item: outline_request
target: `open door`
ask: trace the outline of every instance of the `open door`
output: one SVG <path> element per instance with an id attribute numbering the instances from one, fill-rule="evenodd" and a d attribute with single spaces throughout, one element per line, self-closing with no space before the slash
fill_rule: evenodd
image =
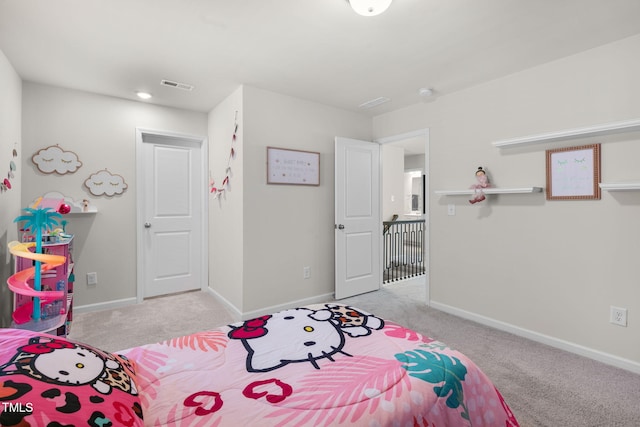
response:
<path id="1" fill-rule="evenodd" d="M 340 299 L 376 290 L 381 287 L 381 240 L 382 226 L 380 218 L 380 146 L 376 143 L 336 137 L 335 144 L 335 298 Z"/>

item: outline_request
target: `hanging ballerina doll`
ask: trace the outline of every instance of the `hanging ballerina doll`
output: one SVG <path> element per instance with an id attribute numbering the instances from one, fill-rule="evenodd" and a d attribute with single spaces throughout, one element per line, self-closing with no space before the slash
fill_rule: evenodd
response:
<path id="1" fill-rule="evenodd" d="M 486 188 L 490 187 L 487 176 L 485 171 L 482 167 L 478 167 L 478 168 L 475 174 L 477 181 L 477 183 L 469 187 L 474 190 L 473 198 L 468 201 L 472 204 L 474 204 L 482 201 L 486 198 L 483 191 Z"/>

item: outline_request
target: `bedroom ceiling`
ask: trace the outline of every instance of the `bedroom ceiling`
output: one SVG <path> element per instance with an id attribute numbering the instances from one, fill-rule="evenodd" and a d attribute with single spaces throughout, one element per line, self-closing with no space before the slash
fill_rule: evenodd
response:
<path id="1" fill-rule="evenodd" d="M 371 18 L 357 15 L 344 0 L 0 0 L 0 47 L 23 80 L 133 99 L 139 89 L 155 95 L 149 102 L 207 113 L 242 83 L 372 116 L 424 101 L 417 92 L 421 88 L 435 88 L 436 97 L 640 33 L 640 0 L 395 0 L 386 13 Z M 364 111 L 358 105 L 379 97 L 389 97 L 391 101 Z M 163 79 L 195 86 L 192 92 L 160 85 Z"/>

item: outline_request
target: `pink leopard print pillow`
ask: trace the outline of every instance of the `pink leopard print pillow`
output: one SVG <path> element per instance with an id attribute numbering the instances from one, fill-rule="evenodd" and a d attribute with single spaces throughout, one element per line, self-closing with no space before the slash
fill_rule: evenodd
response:
<path id="1" fill-rule="evenodd" d="M 113 354 L 63 338 L 24 330 L 0 329 L 0 426 L 86 426 L 99 427 L 122 426 L 144 426 L 143 417 L 137 389 L 133 363 L 123 356 Z"/>

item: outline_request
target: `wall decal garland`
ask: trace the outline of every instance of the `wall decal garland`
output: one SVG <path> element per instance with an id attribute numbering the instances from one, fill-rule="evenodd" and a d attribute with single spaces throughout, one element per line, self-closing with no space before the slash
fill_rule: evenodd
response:
<path id="1" fill-rule="evenodd" d="M 209 185 L 210 189 L 210 193 L 213 194 L 214 199 L 219 198 L 226 191 L 230 190 L 230 179 L 232 175 L 231 164 L 236 155 L 235 144 L 237 139 L 238 123 L 238 110 L 235 113 L 234 125 L 234 129 L 233 134 L 231 140 L 231 145 L 227 165 L 225 172 L 225 177 L 222 182 L 220 187 L 216 186 L 210 171 L 210 181 Z"/>
<path id="2" fill-rule="evenodd" d="M 12 159 L 9 163 L 9 169 L 7 175 L 0 184 L 0 192 L 5 192 L 12 188 L 11 182 L 10 180 L 15 177 L 14 173 L 17 169 L 16 162 Z M 12 153 L 13 159 L 16 159 L 18 155 L 16 148 L 14 148 Z"/>

